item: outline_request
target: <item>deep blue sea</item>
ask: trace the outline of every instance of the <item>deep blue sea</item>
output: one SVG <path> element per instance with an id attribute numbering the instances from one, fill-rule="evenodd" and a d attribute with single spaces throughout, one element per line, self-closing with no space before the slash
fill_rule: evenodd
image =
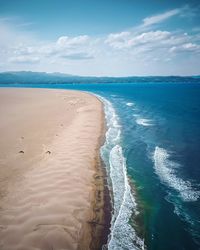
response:
<path id="1" fill-rule="evenodd" d="M 200 249 L 200 84 L 196 83 L 143 83 L 83 84 L 51 85 L 51 88 L 78 89 L 94 93 L 104 102 L 105 113 L 107 121 L 107 130 L 105 143 L 101 149 L 101 154 L 106 166 L 109 177 L 108 182 L 113 193 L 113 204 L 111 233 L 109 237 L 108 249 L 115 250 L 139 249 L 160 250 L 186 250 Z M 38 85 L 33 87 L 49 87 L 49 85 Z M 27 85 L 15 85 L 15 87 L 22 87 Z"/>

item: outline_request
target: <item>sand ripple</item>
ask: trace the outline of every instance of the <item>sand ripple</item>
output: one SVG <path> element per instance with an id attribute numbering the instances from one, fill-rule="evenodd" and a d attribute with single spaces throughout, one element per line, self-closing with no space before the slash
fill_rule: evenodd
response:
<path id="1" fill-rule="evenodd" d="M 41 158 L 39 162 L 36 157 L 32 159 L 32 167 L 29 169 L 20 173 L 20 177 L 8 185 L 7 190 L 7 194 L 2 200 L 0 214 L 0 249 L 5 250 L 11 250 L 62 249 L 87 249 L 86 245 L 79 246 L 81 238 L 85 235 L 89 238 L 89 233 L 84 231 L 91 216 L 91 202 L 93 198 L 94 180 L 93 176 L 95 172 L 94 166 L 96 158 L 96 153 L 99 143 L 99 138 L 101 131 L 102 108 L 100 103 L 97 99 L 86 94 L 81 94 L 72 92 L 72 97 L 76 96 L 75 100 L 67 95 L 67 93 L 61 95 L 66 102 L 66 106 L 70 105 L 70 109 L 74 108 L 74 113 L 69 122 L 64 124 L 64 128 L 59 128 L 57 132 L 58 136 L 51 140 L 51 143 L 43 145 L 43 152 L 40 153 Z M 49 150 L 51 153 L 45 155 L 45 150 Z M 16 167 L 20 163 L 15 159 Z M 26 153 L 21 157 L 25 157 Z M 68 98 L 71 101 L 67 102 Z"/>

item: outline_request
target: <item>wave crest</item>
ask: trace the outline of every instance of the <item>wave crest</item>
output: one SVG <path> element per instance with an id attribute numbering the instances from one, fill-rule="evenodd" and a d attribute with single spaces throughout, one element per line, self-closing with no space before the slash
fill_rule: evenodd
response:
<path id="1" fill-rule="evenodd" d="M 153 126 L 152 121 L 149 119 L 142 118 L 138 118 L 137 120 L 136 118 L 136 122 L 138 125 L 147 126 Z"/>
<path id="2" fill-rule="evenodd" d="M 156 174 L 160 177 L 161 181 L 166 184 L 171 188 L 172 188 L 178 192 L 183 201 L 189 202 L 190 201 L 195 201 L 199 198 L 200 194 L 200 192 L 195 190 L 192 188 L 192 184 L 188 181 L 186 181 L 176 176 L 176 172 L 177 164 L 170 160 L 170 156 L 168 152 L 164 149 L 157 146 L 155 149 L 153 157 L 154 161 L 154 165 Z"/>
<path id="3" fill-rule="evenodd" d="M 131 187 L 130 187 L 127 174 L 126 163 L 123 153 L 122 147 L 120 146 L 121 136 L 121 131 L 117 115 L 111 103 L 107 100 L 105 98 L 99 97 L 103 101 L 104 105 L 105 115 L 108 129 L 106 133 L 106 140 L 104 144 L 101 149 L 101 155 L 106 165 L 107 171 L 110 177 L 110 186 L 112 186 L 113 200 L 113 209 L 111 225 L 111 232 L 109 236 L 108 246 L 108 250 L 115 250 L 136 249 L 134 250 L 144 249 L 144 242 L 137 236 L 135 231 L 133 227 L 128 223 L 133 213 L 138 213 L 136 209 L 136 202 L 131 192 Z"/>

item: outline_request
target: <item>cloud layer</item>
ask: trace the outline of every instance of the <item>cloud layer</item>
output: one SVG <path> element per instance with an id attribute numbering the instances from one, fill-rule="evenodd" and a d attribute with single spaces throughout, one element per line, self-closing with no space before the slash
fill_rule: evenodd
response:
<path id="1" fill-rule="evenodd" d="M 189 32 L 185 30 L 167 30 L 162 28 L 163 23 L 172 18 L 187 18 L 195 15 L 195 11 L 189 9 L 189 5 L 176 9 L 168 10 L 168 11 L 144 18 L 139 25 L 117 33 L 113 33 L 98 37 L 89 36 L 85 34 L 77 36 L 70 36 L 64 34 L 53 41 L 46 41 L 38 39 L 35 35 L 27 31 L 20 31 L 19 27 L 24 27 L 27 25 L 14 25 L 5 18 L 0 18 L 0 31 L 1 35 L 0 46 L 0 55 L 2 59 L 0 65 L 0 71 L 13 70 L 22 70 L 57 71 L 75 74 L 89 75 L 160 75 L 181 74 L 185 75 L 190 74 L 200 74 L 199 67 L 197 63 L 200 59 L 200 27 L 195 27 Z"/>

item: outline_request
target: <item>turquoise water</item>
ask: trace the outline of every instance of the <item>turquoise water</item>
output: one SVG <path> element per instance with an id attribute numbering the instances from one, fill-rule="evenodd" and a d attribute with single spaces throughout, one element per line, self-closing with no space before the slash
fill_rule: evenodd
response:
<path id="1" fill-rule="evenodd" d="M 109 182 L 112 187 L 114 196 L 113 203 L 113 214 L 111 232 L 108 245 L 108 249 L 141 249 L 145 248 L 154 250 L 159 249 L 165 250 L 194 249 L 200 249 L 200 84 L 189 83 L 185 84 L 177 83 L 152 83 L 93 84 L 50 85 L 53 88 L 76 89 L 93 92 L 101 98 L 105 105 L 105 111 L 109 130 L 106 135 L 106 141 L 101 150 L 102 157 L 105 162 L 110 177 Z M 34 85 L 34 87 L 48 87 L 48 85 Z M 19 87 L 27 85 L 15 85 Z"/>

